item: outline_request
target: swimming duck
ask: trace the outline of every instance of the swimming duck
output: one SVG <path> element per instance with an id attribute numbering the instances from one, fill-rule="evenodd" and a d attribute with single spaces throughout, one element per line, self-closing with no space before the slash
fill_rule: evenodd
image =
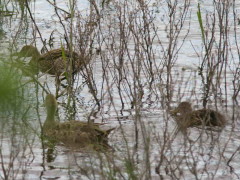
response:
<path id="1" fill-rule="evenodd" d="M 61 75 L 65 72 L 69 72 L 70 70 L 70 60 L 72 57 L 72 61 L 73 73 L 80 71 L 81 67 L 89 62 L 87 57 L 83 57 L 79 56 L 76 52 L 69 53 L 71 52 L 62 48 L 51 50 L 46 53 L 42 54 L 40 54 L 36 47 L 35 47 L 31 45 L 27 45 L 22 48 L 20 52 L 16 54 L 22 57 L 32 57 L 32 58 L 29 63 L 33 70 L 32 71 L 37 73 L 39 70 L 44 73 L 47 73 L 53 75 Z"/>
<path id="2" fill-rule="evenodd" d="M 190 127 L 198 126 L 219 127 L 223 128 L 226 124 L 226 120 L 224 116 L 220 113 L 214 110 L 208 109 L 192 110 L 191 104 L 188 102 L 181 102 L 178 106 L 178 107 L 171 111 L 171 113 L 175 118 L 179 129 L 184 131 L 185 130 Z"/>
<path id="3" fill-rule="evenodd" d="M 47 117 L 43 125 L 42 131 L 44 135 L 52 140 L 59 141 L 65 144 L 66 145 L 84 147 L 90 144 L 96 144 L 94 143 L 103 144 L 107 144 L 107 138 L 110 132 L 116 128 L 109 129 L 105 131 L 105 130 L 100 129 L 99 124 L 93 123 L 84 122 L 73 120 L 67 122 L 59 123 L 61 122 L 56 122 L 54 118 L 57 107 L 57 102 L 53 94 L 48 94 L 46 97 L 45 104 L 47 111 Z"/>

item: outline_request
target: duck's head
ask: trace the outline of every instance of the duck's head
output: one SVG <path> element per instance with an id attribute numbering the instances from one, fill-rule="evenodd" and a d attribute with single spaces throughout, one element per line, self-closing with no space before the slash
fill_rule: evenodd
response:
<path id="1" fill-rule="evenodd" d="M 178 107 L 172 110 L 171 113 L 173 116 L 182 115 L 189 113 L 193 112 L 192 111 L 192 108 L 190 103 L 188 102 L 181 102 L 178 106 Z"/>
<path id="2" fill-rule="evenodd" d="M 36 47 L 35 47 L 31 45 L 27 45 L 23 46 L 20 52 L 13 54 L 21 57 L 35 57 L 40 56 L 40 54 Z"/>
<path id="3" fill-rule="evenodd" d="M 43 129 L 42 129 L 44 134 L 48 132 L 50 130 L 56 126 L 55 118 L 54 118 L 57 107 L 57 102 L 54 96 L 55 95 L 49 94 L 46 97 L 45 101 L 45 105 L 47 110 L 47 117 L 43 125 Z"/>
<path id="4" fill-rule="evenodd" d="M 51 94 L 48 94 L 46 97 L 45 101 L 45 105 L 48 113 L 48 115 L 54 115 L 57 109 L 57 102 L 55 96 Z"/>

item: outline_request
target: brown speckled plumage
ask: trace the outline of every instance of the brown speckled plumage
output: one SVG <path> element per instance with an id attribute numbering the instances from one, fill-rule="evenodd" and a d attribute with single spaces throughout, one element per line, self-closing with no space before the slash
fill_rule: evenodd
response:
<path id="1" fill-rule="evenodd" d="M 19 53 L 20 56 L 25 57 L 32 57 L 32 58 L 29 64 L 33 69 L 34 72 L 38 72 L 39 70 L 44 73 L 47 73 L 53 75 L 61 75 L 65 72 L 70 72 L 71 68 L 69 68 L 72 67 L 72 71 L 74 73 L 80 71 L 83 65 L 88 63 L 89 61 L 88 57 L 86 56 L 84 57 L 80 56 L 75 52 L 70 53 L 69 51 L 61 48 L 53 50 L 48 51 L 48 52 L 41 55 L 35 47 L 30 45 L 27 45 L 23 47 Z M 72 62 L 72 66 L 71 65 L 71 61 Z"/>
<path id="2" fill-rule="evenodd" d="M 178 106 L 177 108 L 176 108 L 171 112 L 172 114 L 175 118 L 178 125 L 178 128 L 183 131 L 190 127 L 198 126 L 221 127 L 221 128 L 225 126 L 226 124 L 226 120 L 224 116 L 220 113 L 214 110 L 208 109 L 192 110 L 191 104 L 188 102 L 181 102 Z"/>
<path id="3" fill-rule="evenodd" d="M 78 121 L 73 120 L 71 121 L 60 123 L 55 121 L 54 119 L 54 115 L 57 107 L 57 103 L 55 98 L 52 94 L 48 94 L 45 102 L 47 110 L 47 118 L 43 126 L 43 134 L 52 140 L 59 141 L 69 146 L 74 146 L 83 147 L 90 144 L 99 143 L 107 143 L 107 138 L 109 134 L 114 128 L 105 131 L 105 130 L 100 129 L 99 124 L 94 123 L 90 123 Z"/>

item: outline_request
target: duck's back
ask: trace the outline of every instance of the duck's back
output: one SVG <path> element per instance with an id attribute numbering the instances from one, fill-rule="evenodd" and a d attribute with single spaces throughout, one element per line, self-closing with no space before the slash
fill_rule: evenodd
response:
<path id="1" fill-rule="evenodd" d="M 208 109 L 201 109 L 199 110 L 193 111 L 192 114 L 193 117 L 196 117 L 202 121 L 199 125 L 203 124 L 207 126 L 218 126 L 222 127 L 225 126 L 226 122 L 225 117 L 220 113 L 214 110 Z"/>
<path id="2" fill-rule="evenodd" d="M 107 141 L 107 137 L 108 133 L 100 129 L 98 124 L 89 123 L 77 121 L 68 121 L 70 122 L 59 123 L 53 128 L 46 131 L 45 135 L 51 138 L 52 139 L 63 142 L 65 144 L 80 144 L 83 146 L 87 144 L 103 142 Z"/>
<path id="3" fill-rule="evenodd" d="M 177 122 L 180 127 L 184 129 L 189 128 L 187 127 L 205 126 L 215 126 L 224 127 L 226 123 L 225 117 L 220 113 L 216 111 L 209 109 L 199 109 L 201 110 L 196 110 L 189 113 L 186 113 L 181 115 L 177 117 Z"/>
<path id="4" fill-rule="evenodd" d="M 80 67 L 78 67 L 79 61 L 79 57 L 77 53 L 73 51 L 72 55 L 68 50 L 56 49 L 54 50 L 48 51 L 47 53 L 43 54 L 38 58 L 37 62 L 39 67 L 42 72 L 46 72 L 53 75 L 57 74 L 59 75 L 67 71 L 68 71 L 70 64 L 70 58 L 72 58 L 72 61 L 74 69 L 73 69 L 74 71 Z"/>

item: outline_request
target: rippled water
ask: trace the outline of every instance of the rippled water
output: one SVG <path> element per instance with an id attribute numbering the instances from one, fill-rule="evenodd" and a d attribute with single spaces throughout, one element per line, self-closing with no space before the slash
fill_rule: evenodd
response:
<path id="1" fill-rule="evenodd" d="M 161 77 L 155 79 L 153 91 L 147 87 L 147 72 L 142 71 L 139 77 L 144 88 L 143 102 L 139 122 L 135 109 L 131 107 L 131 91 L 135 81 L 131 62 L 126 62 L 128 82 L 130 85 L 123 88 L 122 94 L 125 105 L 123 110 L 120 96 L 116 83 L 107 86 L 103 76 L 103 62 L 100 56 L 96 55 L 93 64 L 93 77 L 96 83 L 96 87 L 103 95 L 101 110 L 93 119 L 97 122 L 107 122 L 102 128 L 117 127 L 109 137 L 109 144 L 116 150 L 104 153 L 80 149 L 72 149 L 58 144 L 53 153 L 49 153 L 40 140 L 40 125 L 46 118 L 42 92 L 38 92 L 39 104 L 34 101 L 32 109 L 38 109 L 38 114 L 34 112 L 28 117 L 32 121 L 28 121 L 30 130 L 19 133 L 8 133 L 11 129 L 3 133 L 1 140 L 1 161 L 2 165 L 0 177 L 4 179 L 4 173 L 10 173 L 10 179 L 112 179 L 130 179 L 127 169 L 127 159 L 134 159 L 135 164 L 139 178 L 145 179 L 146 175 L 145 168 L 150 165 L 152 179 L 240 179 L 239 151 L 240 143 L 239 112 L 231 98 L 233 93 L 233 73 L 237 68 L 239 62 L 235 42 L 233 28 L 230 28 L 229 39 L 231 52 L 225 78 L 220 85 L 221 93 L 216 96 L 212 94 L 208 105 L 214 109 L 216 102 L 220 102 L 219 110 L 227 117 L 228 123 L 221 133 L 212 132 L 213 134 L 206 133 L 192 127 L 189 131 L 189 137 L 194 141 L 188 141 L 179 133 L 172 143 L 169 149 L 164 149 L 165 138 L 170 137 L 176 123 L 168 114 L 160 96 L 160 92 L 164 91 L 165 86 L 160 81 L 165 80 L 168 74 L 164 68 Z M 193 2 L 190 7 L 191 17 L 187 16 L 184 30 L 180 33 L 178 44 L 184 43 L 177 55 L 177 61 L 172 71 L 174 92 L 172 105 L 175 106 L 179 100 L 189 100 L 194 104 L 194 108 L 201 108 L 202 92 L 202 84 L 198 69 L 205 51 L 202 44 L 201 32 L 196 14 L 197 4 Z M 64 40 L 63 36 L 64 31 L 52 6 L 46 0 L 39 0 L 31 4 L 31 6 L 35 20 L 43 39 L 48 39 L 54 30 L 54 37 L 60 37 L 54 40 L 54 48 L 59 47 Z M 77 102 L 77 111 L 76 118 L 86 120 L 89 114 L 94 107 L 95 102 L 84 82 L 84 78 L 80 75 L 74 87 L 82 87 L 76 90 Z M 165 18 L 167 13 L 167 5 L 159 1 L 160 6 L 156 7 L 153 4 L 151 10 L 156 14 L 157 31 L 162 39 L 162 46 L 168 46 L 165 29 L 169 19 Z M 1 40 L 1 53 L 6 52 L 6 44 L 14 42 L 13 37 L 19 29 L 20 16 L 9 21 L 5 17 L 3 28 L 6 32 L 6 39 Z M 163 57 L 159 42 L 156 38 L 152 47 L 156 49 L 156 66 L 153 71 L 158 74 Z M 113 26 L 120 21 L 114 16 L 116 11 L 111 5 L 102 14 L 105 18 L 105 22 L 110 22 Z M 46 83 L 51 93 L 55 93 L 55 78 L 44 74 L 39 80 L 42 84 Z M 60 97 L 59 102 L 59 119 L 63 121 L 66 117 L 66 109 L 67 97 Z M 77 8 L 84 18 L 89 15 L 88 11 L 89 5 L 87 1 L 78 1 Z M 20 44 L 26 44 L 24 40 L 27 36 L 27 43 L 32 42 L 32 24 L 30 18 L 28 21 L 30 28 L 25 32 L 22 39 L 18 40 Z M 201 2 L 203 16 L 213 11 L 213 5 L 209 2 Z M 118 76 L 114 76 L 114 64 L 111 60 L 112 66 L 107 75 L 109 82 L 115 82 Z M 103 41 L 103 53 L 112 58 L 107 52 L 110 48 L 106 42 L 111 40 L 113 33 Z M 66 0 L 57 1 L 57 6 L 68 11 L 69 4 Z M 136 50 L 132 39 L 129 43 L 133 57 Z M 103 22 L 101 26 L 103 35 L 108 34 L 108 29 Z M 36 40 L 37 48 L 42 48 L 42 43 L 38 34 Z M 233 17 L 231 12 L 229 18 L 229 27 L 233 26 Z M 29 92 L 35 92 L 35 85 L 31 84 Z M 157 174 L 155 168 L 159 165 L 160 173 Z M 237 13 L 240 7 L 240 3 L 236 3 Z M 67 24 L 68 20 L 63 20 L 63 24 Z M 77 18 L 73 18 L 75 26 Z M 190 28 L 188 36 L 184 38 Z M 237 110 L 233 112 L 233 105 Z M 236 26 L 238 32 L 240 26 Z M 19 45 L 19 49 L 23 46 Z"/>

